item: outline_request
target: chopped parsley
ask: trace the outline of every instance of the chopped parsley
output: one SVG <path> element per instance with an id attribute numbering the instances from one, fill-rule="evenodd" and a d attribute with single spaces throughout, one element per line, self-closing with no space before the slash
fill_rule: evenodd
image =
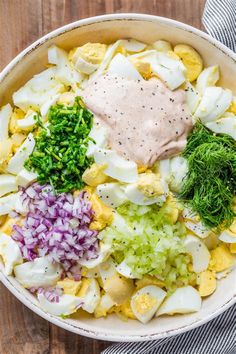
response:
<path id="1" fill-rule="evenodd" d="M 233 209 L 234 200 L 236 192 L 236 144 L 233 138 L 226 134 L 215 134 L 205 127 L 201 122 L 197 122 L 193 130 L 188 139 L 186 148 L 183 153 L 183 157 L 187 158 L 189 171 L 184 181 L 180 196 L 191 208 L 193 211 L 197 212 L 205 225 L 212 228 L 217 227 L 229 227 L 236 215 Z"/>
<path id="2" fill-rule="evenodd" d="M 84 184 L 82 180 L 82 175 L 86 168 L 90 166 L 93 161 L 86 156 L 89 140 L 89 134 L 91 130 L 93 122 L 93 114 L 85 108 L 81 99 L 77 97 L 73 106 L 66 106 L 57 104 L 51 107 L 49 112 L 48 119 L 49 124 L 47 129 L 39 122 L 39 132 L 35 139 L 36 143 L 34 151 L 26 161 L 25 166 L 28 170 L 35 170 L 38 174 L 38 181 L 40 184 L 49 183 L 52 185 L 57 193 L 68 192 L 82 188 Z"/>

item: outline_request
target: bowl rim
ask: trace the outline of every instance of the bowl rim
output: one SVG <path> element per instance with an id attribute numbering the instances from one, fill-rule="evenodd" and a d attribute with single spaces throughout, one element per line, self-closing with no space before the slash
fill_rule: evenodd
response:
<path id="1" fill-rule="evenodd" d="M 210 321 L 225 311 L 236 303 L 236 294 L 234 294 L 232 298 L 222 305 L 216 310 L 205 317 L 194 321 L 193 323 L 185 325 L 175 329 L 157 333 L 140 335 L 140 334 L 129 335 L 113 334 L 106 334 L 104 330 L 85 329 L 67 322 L 57 317 L 44 312 L 40 307 L 33 302 L 15 287 L 10 280 L 13 277 L 6 276 L 0 267 L 0 280 L 13 295 L 22 303 L 38 315 L 51 323 L 76 334 L 85 336 L 94 339 L 119 342 L 133 342 L 155 340 L 183 333 L 198 327 Z M 18 54 L 0 73 L 0 83 L 9 75 L 14 67 L 27 55 L 28 55 L 39 46 L 51 39 L 77 28 L 96 23 L 118 20 L 125 20 L 155 22 L 159 22 L 174 27 L 179 28 L 188 32 L 193 33 L 210 43 L 227 55 L 236 62 L 236 54 L 230 49 L 206 33 L 189 25 L 169 18 L 146 14 L 138 13 L 121 13 L 117 14 L 109 14 L 91 17 L 79 20 L 60 27 L 50 32 L 34 42 Z"/>

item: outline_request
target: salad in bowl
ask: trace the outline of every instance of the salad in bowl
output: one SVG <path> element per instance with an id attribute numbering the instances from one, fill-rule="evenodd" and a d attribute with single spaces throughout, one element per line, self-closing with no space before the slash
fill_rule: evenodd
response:
<path id="1" fill-rule="evenodd" d="M 13 94 L 11 102 L 0 108 L 0 254 L 3 262 L 5 274 L 14 276 L 17 281 L 37 298 L 41 308 L 48 313 L 65 318 L 86 312 L 97 318 L 106 317 L 114 313 L 123 320 L 132 319 L 144 324 L 159 316 L 198 312 L 201 308 L 202 300 L 215 292 L 218 283 L 235 268 L 236 240 L 236 144 L 236 100 L 231 91 L 218 85 L 220 74 L 218 65 L 205 67 L 200 54 L 191 46 L 181 43 L 175 45 L 163 40 L 148 44 L 132 39 L 121 39 L 109 45 L 102 43 L 87 43 L 68 52 L 54 45 L 48 49 L 48 66 Z"/>

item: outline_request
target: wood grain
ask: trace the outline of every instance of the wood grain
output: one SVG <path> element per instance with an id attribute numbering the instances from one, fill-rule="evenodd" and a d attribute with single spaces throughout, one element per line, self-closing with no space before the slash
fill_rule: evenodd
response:
<path id="1" fill-rule="evenodd" d="M 109 13 L 128 12 L 137 12 L 169 17 L 192 25 L 202 29 L 201 20 L 205 0 L 0 0 L 0 70 L 16 55 L 32 42 L 48 32 L 63 25 L 81 18 Z M 92 340 L 69 333 L 46 322 L 24 306 L 9 293 L 4 287 L 0 284 L 0 354 L 98 354 L 110 344 L 107 342 Z"/>

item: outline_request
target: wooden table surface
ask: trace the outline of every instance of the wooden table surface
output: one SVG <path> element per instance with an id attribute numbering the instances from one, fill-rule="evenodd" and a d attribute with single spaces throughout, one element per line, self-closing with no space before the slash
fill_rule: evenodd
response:
<path id="1" fill-rule="evenodd" d="M 83 18 L 107 13 L 130 12 L 145 13 L 169 17 L 186 23 L 202 29 L 201 18 L 205 0 L 0 0 L 0 70 L 17 54 L 31 43 L 50 31 L 63 25 Z M 0 284 L 0 354 L 98 354 L 110 344 L 108 342 L 93 340 L 70 333 L 46 322 L 24 306 Z"/>

